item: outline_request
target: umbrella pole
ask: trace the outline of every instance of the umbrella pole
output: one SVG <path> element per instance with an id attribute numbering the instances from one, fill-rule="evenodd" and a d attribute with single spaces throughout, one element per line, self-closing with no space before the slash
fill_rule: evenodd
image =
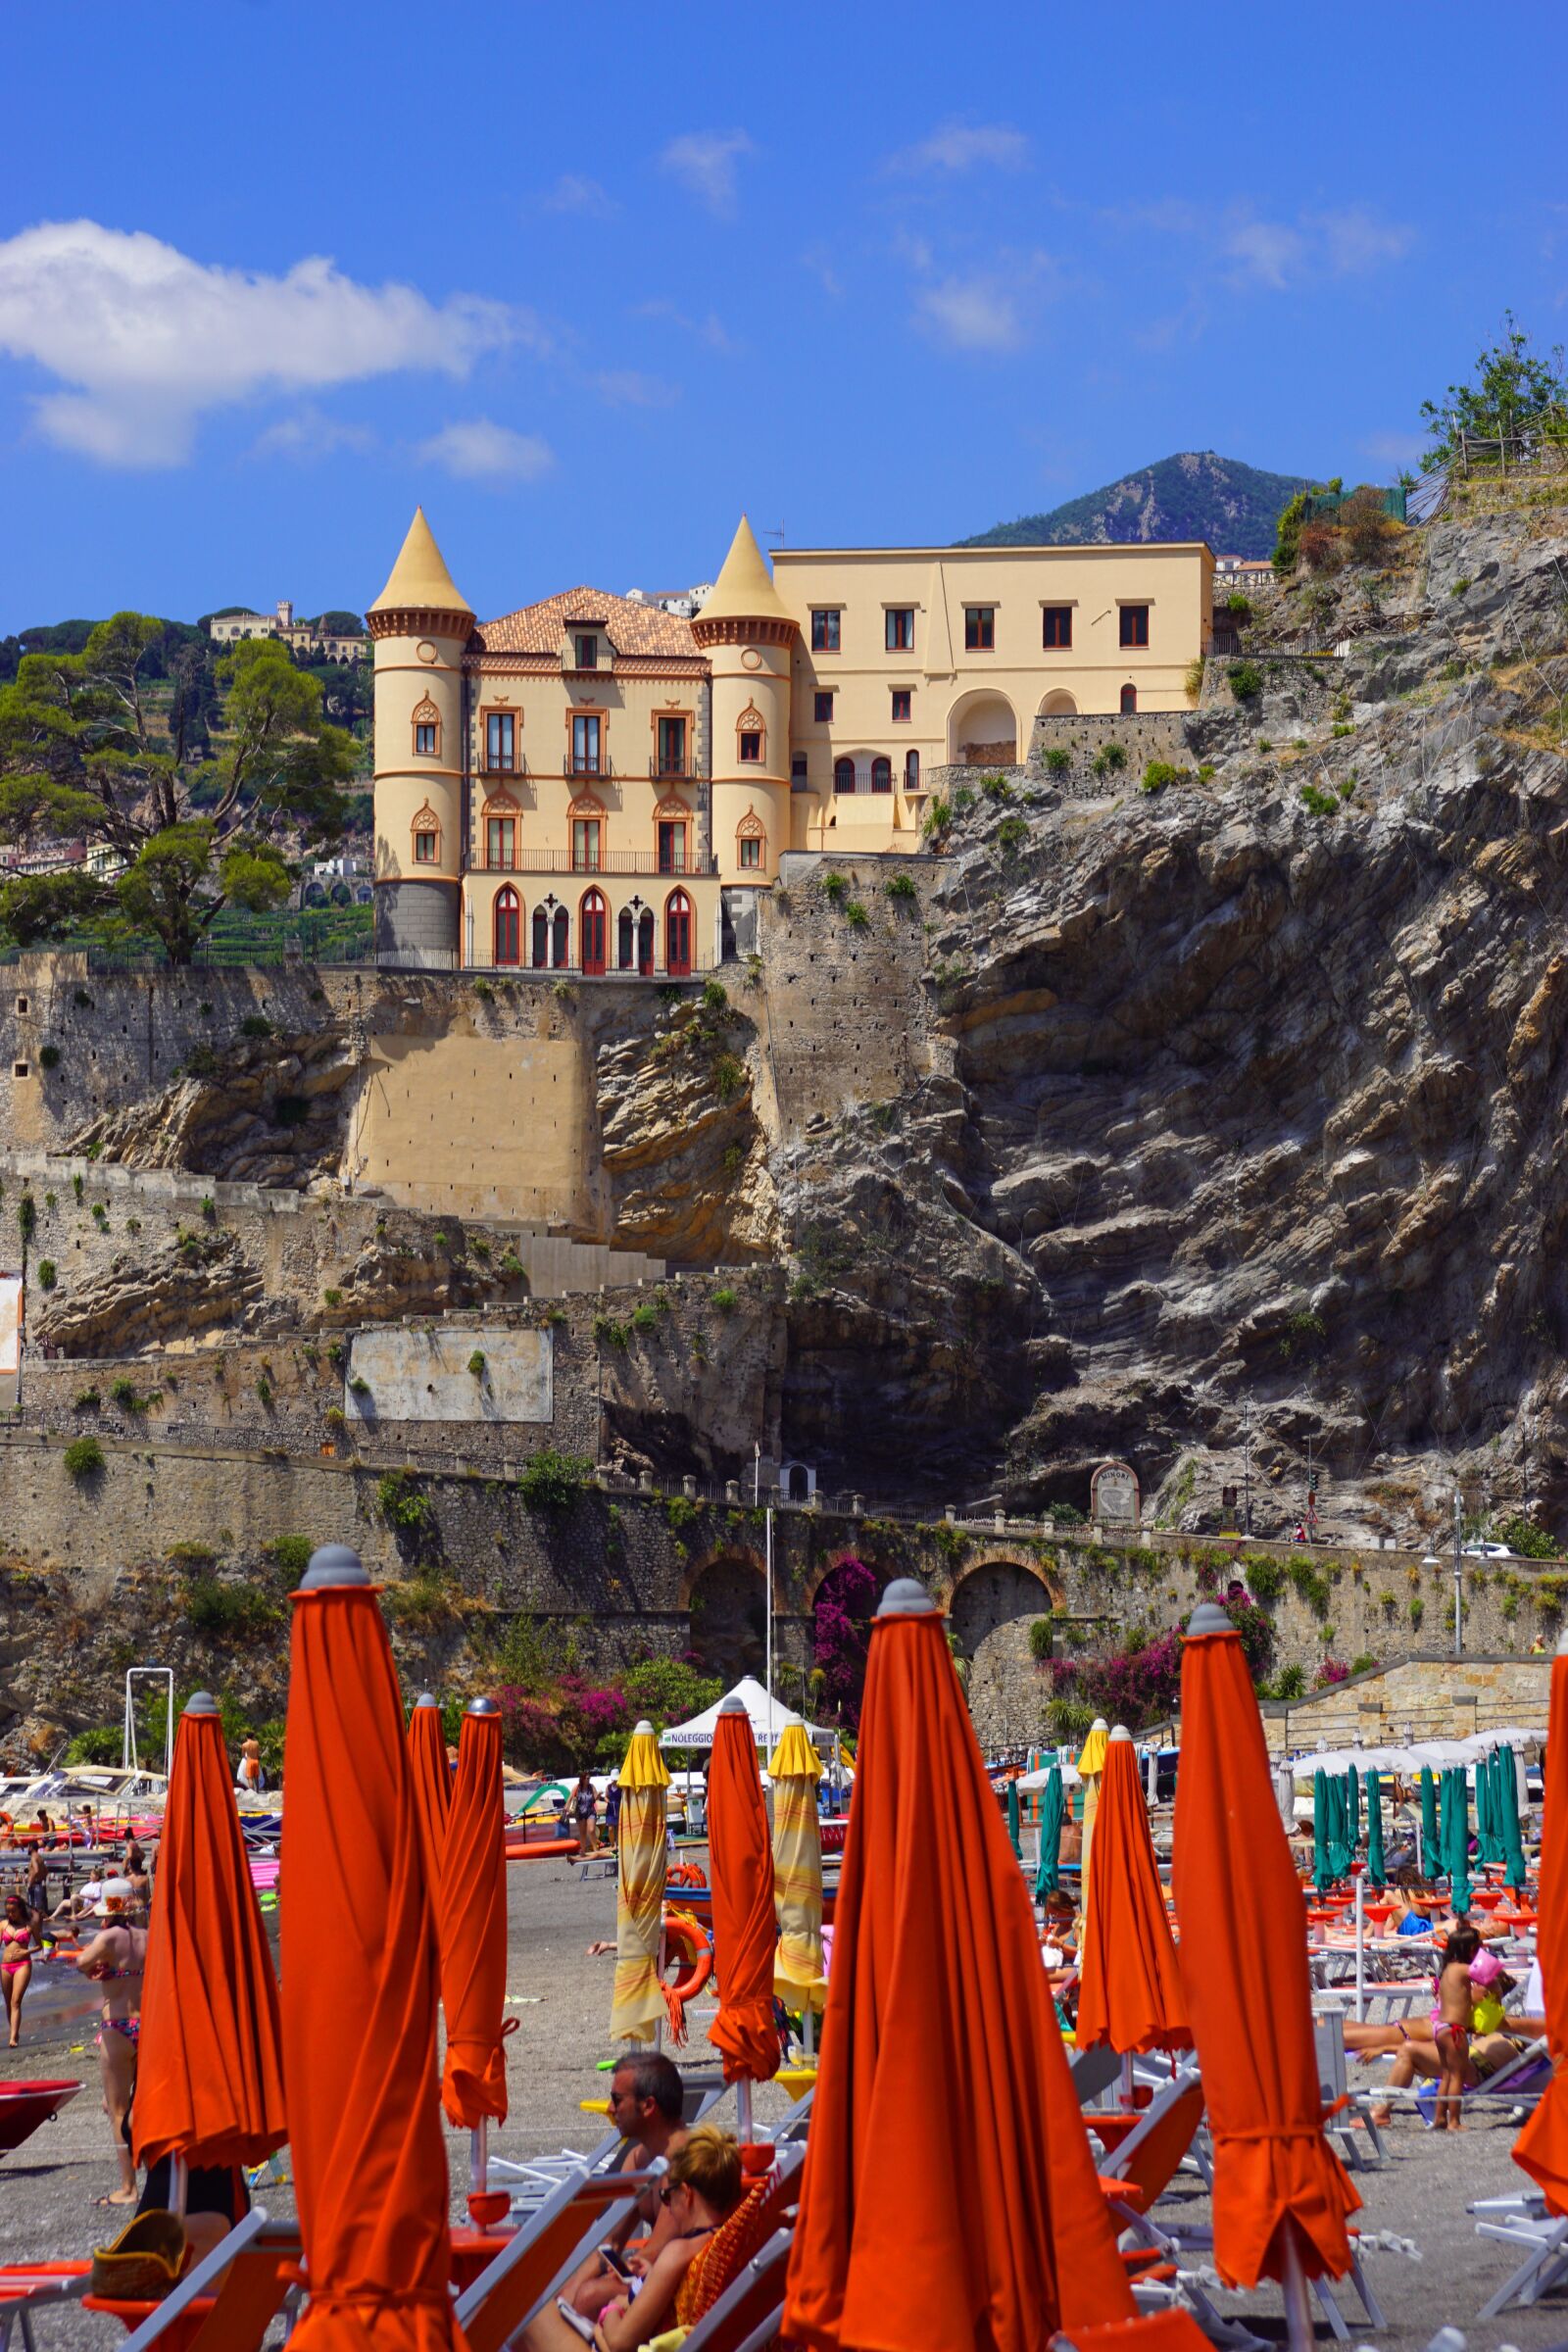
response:
<path id="1" fill-rule="evenodd" d="M 1293 2230 L 1288 2223 L 1285 2231 L 1283 2290 L 1286 2310 L 1288 2339 L 1292 2352 L 1313 2352 L 1315 2332 L 1311 2315 L 1308 2285 Z"/>
<path id="2" fill-rule="evenodd" d="M 485 2194 L 487 2184 L 488 2159 L 488 2118 L 481 2117 L 480 2122 L 470 2131 L 470 2193 L 477 2195 Z"/>
<path id="3" fill-rule="evenodd" d="M 176 2153 L 171 2156 L 169 2195 L 169 2209 L 172 2214 L 183 2218 L 186 2209 L 188 2190 L 188 2167 L 183 2155 Z"/>
<path id="4" fill-rule="evenodd" d="M 738 2136 L 743 2143 L 750 2143 L 753 2136 L 753 2086 L 750 2078 L 742 2077 L 737 2085 Z"/>
<path id="5" fill-rule="evenodd" d="M 1365 1936 L 1364 1877 L 1358 1870 L 1353 1880 L 1354 1899 L 1355 1973 L 1355 2018 L 1358 2023 L 1365 2021 Z"/>
<path id="6" fill-rule="evenodd" d="M 1122 2103 L 1129 2112 L 1133 2109 L 1135 2101 L 1135 2079 L 1134 2060 L 1131 2052 L 1123 2053 L 1122 2064 Z"/>

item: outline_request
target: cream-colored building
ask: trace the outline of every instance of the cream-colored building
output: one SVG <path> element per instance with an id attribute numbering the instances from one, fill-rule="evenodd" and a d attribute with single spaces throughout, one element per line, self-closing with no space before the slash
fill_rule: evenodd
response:
<path id="1" fill-rule="evenodd" d="M 914 854 L 930 795 L 952 767 L 1022 762 L 1058 720 L 1184 709 L 1187 667 L 1210 644 L 1213 560 L 1203 544 L 1060 548 L 779 551 L 770 570 L 744 516 L 713 587 L 693 618 L 584 586 L 479 624 L 448 573 L 421 511 L 368 619 L 375 649 L 375 867 L 378 950 L 387 962 L 687 977 L 746 949 L 756 893 L 772 885 L 785 853 Z"/>

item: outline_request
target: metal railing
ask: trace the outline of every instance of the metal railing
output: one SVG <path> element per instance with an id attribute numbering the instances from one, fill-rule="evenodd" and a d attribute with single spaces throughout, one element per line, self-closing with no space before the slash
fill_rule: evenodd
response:
<path id="1" fill-rule="evenodd" d="M 649 775 L 653 780 L 664 782 L 690 782 L 706 780 L 704 773 L 690 758 L 676 760 L 651 755 L 649 761 Z"/>
<path id="2" fill-rule="evenodd" d="M 498 778 L 525 776 L 530 772 L 525 753 L 518 752 L 512 756 L 491 758 L 488 754 L 483 758 L 476 772 L 482 778 Z"/>
<path id="3" fill-rule="evenodd" d="M 717 873 L 716 858 L 692 858 L 683 861 L 662 858 L 657 852 L 601 852 L 597 856 L 544 848 L 518 848 L 510 858 L 475 858 L 468 870 L 490 873 L 665 876 L 674 880 Z"/>
<path id="4" fill-rule="evenodd" d="M 575 777 L 586 777 L 609 778 L 614 773 L 612 762 L 607 754 L 572 754 L 567 757 L 564 773 Z"/>

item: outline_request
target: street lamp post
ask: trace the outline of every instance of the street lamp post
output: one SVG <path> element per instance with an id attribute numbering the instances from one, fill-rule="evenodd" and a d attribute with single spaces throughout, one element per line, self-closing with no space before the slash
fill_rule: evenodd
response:
<path id="1" fill-rule="evenodd" d="M 1453 1497 L 1454 1649 L 1455 1658 L 1462 1657 L 1462 1576 L 1461 1557 L 1462 1536 L 1462 1494 L 1456 1487 Z"/>
<path id="2" fill-rule="evenodd" d="M 1441 1570 L 1442 1564 L 1435 1552 L 1429 1549 L 1423 1557 L 1421 1564 L 1423 1570 L 1436 1571 Z"/>

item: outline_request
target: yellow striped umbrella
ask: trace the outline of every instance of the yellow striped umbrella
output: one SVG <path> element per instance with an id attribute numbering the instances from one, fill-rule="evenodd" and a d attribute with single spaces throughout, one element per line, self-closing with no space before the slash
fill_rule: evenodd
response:
<path id="1" fill-rule="evenodd" d="M 618 1832 L 617 1936 L 611 2026 L 612 2040 L 651 2041 L 666 2011 L 659 1971 L 666 1860 L 666 1790 L 670 1780 L 650 1722 L 637 1723 L 618 1777 L 621 1793 Z"/>
<path id="2" fill-rule="evenodd" d="M 1102 1775 L 1104 1768 L 1109 1727 L 1104 1717 L 1096 1717 L 1079 1757 L 1077 1768 L 1081 1776 L 1083 1791 L 1081 1823 L 1080 1887 L 1087 1895 L 1091 1845 L 1098 1809 Z"/>
<path id="3" fill-rule="evenodd" d="M 773 1787 L 772 1863 L 774 1903 L 779 1935 L 774 1971 L 774 1992 L 789 2008 L 824 2007 L 826 1992 L 821 1936 L 822 1879 L 816 1788 L 822 1771 L 803 1724 L 787 1725 L 767 1766 Z"/>

